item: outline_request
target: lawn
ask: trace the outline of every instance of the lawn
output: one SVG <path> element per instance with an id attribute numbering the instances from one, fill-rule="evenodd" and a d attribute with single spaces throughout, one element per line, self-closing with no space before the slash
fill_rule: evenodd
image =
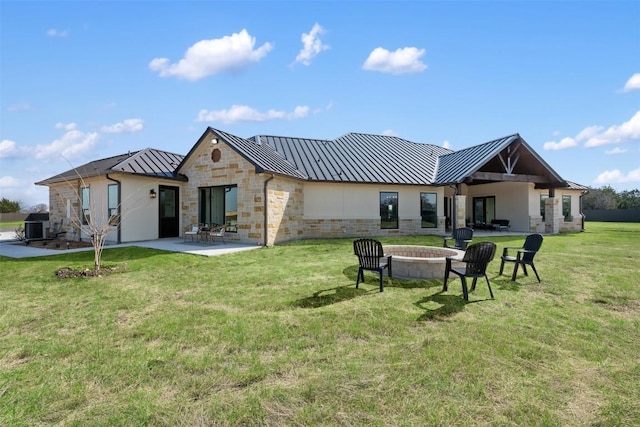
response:
<path id="1" fill-rule="evenodd" d="M 227 425 L 304 426 L 320 425 L 415 426 L 489 425 L 586 426 L 640 426 L 640 296 L 638 257 L 640 253 L 640 224 L 588 223 L 584 233 L 547 236 L 535 262 L 543 282 L 520 274 L 514 283 L 509 274 L 498 276 L 499 258 L 490 263 L 489 274 L 496 299 L 491 301 L 484 281 L 465 303 L 457 277 L 443 294 L 441 281 L 387 279 L 384 292 L 379 294 L 376 275 L 365 272 L 366 283 L 356 290 L 357 259 L 352 255 L 352 239 L 310 240 L 211 258 L 139 248 L 117 248 L 104 250 L 104 265 L 126 265 L 126 271 L 102 277 L 56 279 L 57 268 L 92 266 L 92 252 L 14 260 L 0 256 L 0 425 L 21 426 L 53 425 L 184 426 Z M 442 244 L 438 237 L 382 238 L 383 244 Z M 483 239 L 496 242 L 500 254 L 503 247 L 522 244 L 522 236 L 499 236 Z"/>

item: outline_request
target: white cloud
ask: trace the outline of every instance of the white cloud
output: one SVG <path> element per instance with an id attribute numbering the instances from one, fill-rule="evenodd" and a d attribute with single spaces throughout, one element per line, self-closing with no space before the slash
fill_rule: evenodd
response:
<path id="1" fill-rule="evenodd" d="M 391 129 L 387 129 L 382 132 L 382 135 L 389 136 L 397 136 L 397 134 Z"/>
<path id="2" fill-rule="evenodd" d="M 627 149 L 623 149 L 619 147 L 615 147 L 615 148 L 611 150 L 605 151 L 605 154 L 610 155 L 622 154 L 628 152 L 628 150 Z"/>
<path id="3" fill-rule="evenodd" d="M 452 145 L 448 140 L 445 140 L 444 142 L 443 140 L 442 147 L 449 149 L 451 149 Z"/>
<path id="4" fill-rule="evenodd" d="M 634 73 L 629 79 L 626 83 L 623 89 L 623 92 L 628 92 L 634 90 L 640 90 L 640 73 Z"/>
<path id="5" fill-rule="evenodd" d="M 26 111 L 30 109 L 30 105 L 28 103 L 24 102 L 22 103 L 14 104 L 7 107 L 7 111 L 13 112 L 22 111 Z"/>
<path id="6" fill-rule="evenodd" d="M 637 111 L 631 119 L 619 125 L 614 125 L 607 128 L 597 125 L 587 127 L 581 131 L 574 137 L 565 137 L 558 142 L 554 141 L 545 142 L 543 148 L 546 150 L 559 150 L 574 147 L 584 141 L 584 147 L 594 147 L 611 144 L 617 144 L 640 139 L 640 111 Z"/>
<path id="7" fill-rule="evenodd" d="M 408 47 L 397 49 L 394 53 L 383 48 L 379 47 L 372 51 L 362 67 L 366 70 L 375 71 L 396 75 L 414 73 L 418 73 L 424 71 L 428 67 L 419 59 L 425 54 L 425 50 L 412 47 Z"/>
<path id="8" fill-rule="evenodd" d="M 55 37 L 62 38 L 66 37 L 69 35 L 69 31 L 67 30 L 49 29 L 47 32 L 47 36 L 51 37 Z"/>
<path id="9" fill-rule="evenodd" d="M 102 132 L 107 133 L 132 133 L 142 131 L 144 124 L 142 119 L 127 119 L 122 122 L 117 123 L 113 125 L 107 126 L 103 126 L 101 129 Z"/>
<path id="10" fill-rule="evenodd" d="M 262 122 L 270 120 L 281 119 L 290 120 L 302 118 L 309 114 L 309 107 L 305 106 L 297 106 L 293 112 L 288 113 L 283 111 L 279 111 L 271 109 L 266 112 L 261 112 L 248 106 L 240 105 L 234 105 L 228 110 L 209 111 L 203 108 L 199 113 L 196 121 L 201 122 L 218 122 L 223 123 L 248 122 Z"/>
<path id="11" fill-rule="evenodd" d="M 545 142 L 543 146 L 543 150 L 560 150 L 569 148 L 577 146 L 578 143 L 575 138 L 565 137 L 558 142 L 552 141 Z"/>
<path id="12" fill-rule="evenodd" d="M 15 141 L 5 139 L 0 141 L 0 158 L 11 158 L 20 157 L 26 154 L 28 150 L 24 148 L 18 146 Z"/>
<path id="13" fill-rule="evenodd" d="M 596 178 L 595 183 L 601 185 L 640 182 L 640 168 L 631 171 L 626 174 L 617 169 L 610 171 L 606 171 L 602 173 Z"/>
<path id="14" fill-rule="evenodd" d="M 82 157 L 85 153 L 89 153 L 98 140 L 99 136 L 95 131 L 89 133 L 78 130 L 75 123 L 63 124 L 65 123 L 57 123 L 55 128 L 64 130 L 65 132 L 60 139 L 56 139 L 52 143 L 39 145 L 35 149 L 35 159 L 42 160 L 57 159 L 58 156 L 62 156 L 69 160 L 76 159 Z"/>
<path id="15" fill-rule="evenodd" d="M 255 38 L 250 36 L 244 28 L 240 33 L 235 33 L 230 36 L 225 36 L 219 39 L 202 40 L 189 47 L 184 56 L 179 62 L 171 64 L 168 58 L 155 58 L 149 64 L 149 69 L 159 72 L 160 77 L 176 77 L 194 81 L 211 75 L 215 75 L 227 72 L 239 72 L 263 58 L 272 48 L 271 43 L 266 43 L 254 50 Z"/>
<path id="16" fill-rule="evenodd" d="M 585 147 L 593 147 L 610 144 L 615 144 L 640 139 L 640 111 L 637 111 L 635 115 L 628 121 L 620 125 L 614 125 L 603 131 L 589 137 L 585 143 Z"/>
<path id="17" fill-rule="evenodd" d="M 324 44 L 320 38 L 320 35 L 324 34 L 325 30 L 320 25 L 316 23 L 309 33 L 302 33 L 301 39 L 303 43 L 303 47 L 297 56 L 295 62 L 299 62 L 307 66 L 311 64 L 311 60 L 317 56 L 321 52 L 330 49 L 330 46 Z"/>
<path id="18" fill-rule="evenodd" d="M 23 186 L 24 185 L 22 181 L 10 176 L 1 176 L 0 179 L 0 188 L 18 188 Z"/>

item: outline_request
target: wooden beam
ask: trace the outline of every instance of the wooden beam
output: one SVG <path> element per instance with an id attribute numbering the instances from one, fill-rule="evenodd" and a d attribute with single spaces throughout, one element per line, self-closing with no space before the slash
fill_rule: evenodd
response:
<path id="1" fill-rule="evenodd" d="M 544 176 L 536 175 L 515 174 L 511 174 L 490 172 L 476 172 L 469 177 L 474 180 L 489 181 L 497 181 L 520 182 L 545 183 L 550 182 Z"/>

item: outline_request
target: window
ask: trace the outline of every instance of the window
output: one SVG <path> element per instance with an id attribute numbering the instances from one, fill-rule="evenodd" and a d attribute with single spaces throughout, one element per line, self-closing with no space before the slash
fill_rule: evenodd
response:
<path id="1" fill-rule="evenodd" d="M 564 219 L 564 221 L 568 221 L 566 222 L 572 221 L 571 208 L 571 196 L 569 195 L 563 195 L 562 198 L 562 212 Z"/>
<path id="2" fill-rule="evenodd" d="M 421 219 L 421 228 L 433 228 L 437 227 L 437 193 L 420 193 Z"/>
<path id="3" fill-rule="evenodd" d="M 490 224 L 493 219 L 495 219 L 495 199 L 494 195 L 489 197 L 473 197 L 473 223 L 479 228 L 481 228 L 487 224 Z"/>
<path id="4" fill-rule="evenodd" d="M 381 228 L 384 229 L 399 229 L 398 216 L 398 192 L 380 192 L 380 206 Z"/>
<path id="5" fill-rule="evenodd" d="M 110 226 L 111 225 L 118 225 L 120 220 L 119 216 L 118 207 L 118 184 L 109 184 L 108 187 L 108 211 L 107 213 Z"/>
<path id="6" fill-rule="evenodd" d="M 91 220 L 90 215 L 91 214 L 90 209 L 90 187 L 83 187 L 81 191 L 82 214 L 81 223 L 86 226 Z"/>
<path id="7" fill-rule="evenodd" d="M 540 212 L 542 219 L 543 223 L 545 220 L 545 210 L 546 212 L 545 205 L 545 200 L 548 199 L 548 195 L 541 194 L 540 197 Z"/>
<path id="8" fill-rule="evenodd" d="M 200 222 L 211 226 L 220 225 L 226 225 L 226 232 L 236 232 L 238 216 L 237 209 L 237 186 L 231 186 L 204 187 L 199 189 L 199 208 L 200 212 L 199 217 Z"/>

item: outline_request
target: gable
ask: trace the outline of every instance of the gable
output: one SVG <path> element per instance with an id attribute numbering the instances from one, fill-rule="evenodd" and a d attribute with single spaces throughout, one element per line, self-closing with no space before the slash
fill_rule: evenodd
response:
<path id="1" fill-rule="evenodd" d="M 441 184 L 455 184 L 464 183 L 468 185 L 475 185 L 496 182 L 533 182 L 537 188 L 545 188 L 566 187 L 567 183 L 517 134 L 508 136 L 442 156 L 439 161 L 436 181 Z"/>

